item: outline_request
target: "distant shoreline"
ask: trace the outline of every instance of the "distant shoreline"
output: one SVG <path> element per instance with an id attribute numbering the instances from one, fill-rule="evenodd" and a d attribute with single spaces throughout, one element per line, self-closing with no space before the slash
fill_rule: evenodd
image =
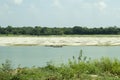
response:
<path id="1" fill-rule="evenodd" d="M 68 37 L 64 36 L 60 36 L 58 37 L 54 36 L 50 36 L 50 37 L 45 36 L 39 37 L 41 36 L 29 37 L 31 36 L 26 37 L 22 36 L 16 37 L 12 36 L 14 37 L 8 37 L 4 36 L 6 37 L 2 36 L 4 37 L 0 37 L 0 46 L 52 46 L 56 47 L 55 46 L 59 47 L 60 45 L 60 47 L 63 46 L 119 46 L 120 44 L 120 36 L 115 36 L 111 37 L 107 36 L 102 37 L 101 35 L 101 37 L 97 36 L 96 37 L 94 36 L 95 37 L 89 36 L 84 37 L 82 36 L 73 36 L 75 37 L 71 36 L 66 36 Z"/>

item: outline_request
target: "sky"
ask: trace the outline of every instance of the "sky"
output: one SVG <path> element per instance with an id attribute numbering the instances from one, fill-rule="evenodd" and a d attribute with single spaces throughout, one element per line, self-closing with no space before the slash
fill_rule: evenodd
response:
<path id="1" fill-rule="evenodd" d="M 78 26 L 95 27 L 99 27 L 116 26 L 120 27 L 120 0 L 0 0 L 0 26 L 7 26 L 9 25 L 18 27 L 27 26 L 34 26 L 51 27 L 69 27 Z"/>

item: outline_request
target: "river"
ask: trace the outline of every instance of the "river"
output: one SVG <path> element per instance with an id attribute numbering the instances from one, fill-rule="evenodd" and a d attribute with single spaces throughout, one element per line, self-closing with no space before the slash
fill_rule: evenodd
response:
<path id="1" fill-rule="evenodd" d="M 19 64 L 21 67 L 27 67 L 38 66 L 36 67 L 41 66 L 39 67 L 44 66 L 45 66 L 47 62 L 52 62 L 56 65 L 60 64 L 61 63 L 67 63 L 68 61 L 68 59 L 72 59 L 73 55 L 74 56 L 77 58 L 79 55 L 81 49 L 83 51 L 83 55 L 91 58 L 92 59 L 98 59 L 102 57 L 117 58 L 119 59 L 120 55 L 120 46 L 69 46 L 57 47 L 53 47 L 37 46 L 1 46 L 0 49 L 0 63 L 6 62 L 4 61 L 7 60 L 7 59 L 11 61 L 12 61 L 12 65 L 15 67 L 18 67 Z"/>

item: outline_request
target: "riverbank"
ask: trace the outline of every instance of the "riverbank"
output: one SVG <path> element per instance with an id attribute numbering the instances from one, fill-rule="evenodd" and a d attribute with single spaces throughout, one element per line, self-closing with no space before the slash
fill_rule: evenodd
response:
<path id="1" fill-rule="evenodd" d="M 39 37 L 35 36 L 36 37 L 27 36 L 29 37 L 25 36 L 27 37 L 22 36 L 16 37 L 12 36 L 14 37 L 8 37 L 4 36 L 6 37 L 0 37 L 0 46 L 61 46 L 59 47 L 64 46 L 81 46 L 79 45 L 86 46 L 115 46 L 120 45 L 120 36 L 111 36 L 113 37 L 105 36 L 92 36 L 94 37 L 90 36 L 58 36 L 60 37 L 52 36 L 43 36 Z"/>

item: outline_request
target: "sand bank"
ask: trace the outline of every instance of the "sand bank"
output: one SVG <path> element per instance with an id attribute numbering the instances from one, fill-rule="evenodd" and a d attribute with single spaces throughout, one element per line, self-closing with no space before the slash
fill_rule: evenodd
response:
<path id="1" fill-rule="evenodd" d="M 62 45 L 69 46 L 73 46 L 88 45 L 92 45 L 90 46 L 99 45 L 97 46 L 101 45 L 104 45 L 109 46 L 109 45 L 113 46 L 116 45 L 120 45 L 120 37 L 0 37 L 0 46 L 31 46 L 29 45 L 34 46 L 64 46 Z"/>

